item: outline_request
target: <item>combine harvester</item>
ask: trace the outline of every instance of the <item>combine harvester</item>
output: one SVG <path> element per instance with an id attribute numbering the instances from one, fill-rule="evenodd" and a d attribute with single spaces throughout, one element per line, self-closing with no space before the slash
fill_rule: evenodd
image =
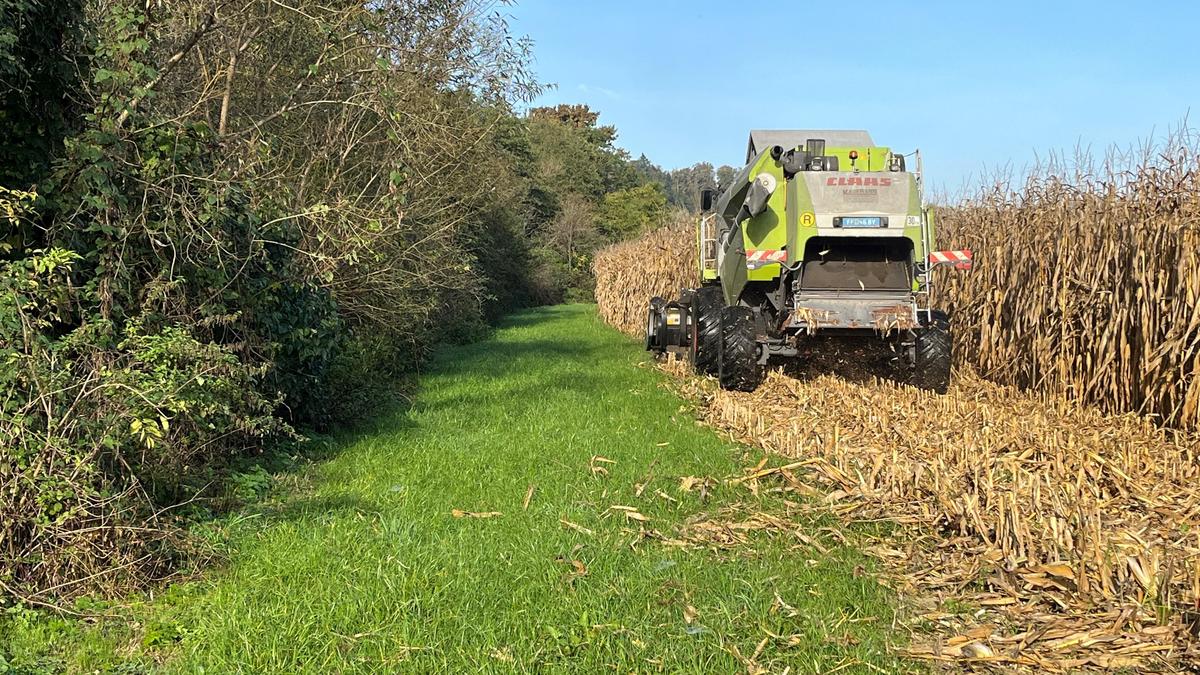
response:
<path id="1" fill-rule="evenodd" d="M 745 166 L 719 194 L 707 189 L 701 195 L 702 214 L 698 226 L 700 288 L 683 290 L 678 301 L 650 300 L 645 347 L 657 353 L 686 353 L 698 372 L 715 375 L 724 389 L 752 391 L 761 383 L 766 365 L 777 359 L 795 359 L 832 336 L 877 338 L 888 345 L 905 382 L 944 394 L 950 382 L 952 348 L 949 316 L 929 305 L 935 267 L 971 268 L 970 251 L 934 251 L 934 210 L 924 204 L 920 153 L 915 153 L 916 172 L 907 171 L 905 156 L 874 145 L 866 131 L 752 131 Z"/>

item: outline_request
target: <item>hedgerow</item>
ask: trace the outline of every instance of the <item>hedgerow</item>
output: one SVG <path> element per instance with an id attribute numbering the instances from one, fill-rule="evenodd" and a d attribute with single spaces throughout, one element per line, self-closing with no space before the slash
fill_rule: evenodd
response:
<path id="1" fill-rule="evenodd" d="M 527 252 L 518 209 L 525 184 L 514 176 L 512 154 L 497 142 L 496 122 L 514 125 L 510 103 L 523 97 L 524 48 L 475 2 L 336 3 L 304 11 L 258 2 L 212 4 L 197 0 L 167 7 L 136 2 L 88 3 L 45 25 L 46 5 L 21 1 L 11 8 L 29 32 L 0 30 L 0 65 L 12 90 L 0 120 L 25 133 L 48 115 L 38 84 L 52 71 L 71 104 L 55 108 L 52 143 L 30 144 L 18 133 L 0 143 L 8 164 L 0 199 L 0 490 L 0 597 L 52 604 L 72 595 L 134 587 L 170 575 L 188 547 L 183 518 L 223 504 L 239 488 L 229 476 L 259 455 L 300 441 L 309 430 L 351 424 L 381 407 L 438 340 L 475 336 L 506 310 L 528 301 L 520 262 Z"/>

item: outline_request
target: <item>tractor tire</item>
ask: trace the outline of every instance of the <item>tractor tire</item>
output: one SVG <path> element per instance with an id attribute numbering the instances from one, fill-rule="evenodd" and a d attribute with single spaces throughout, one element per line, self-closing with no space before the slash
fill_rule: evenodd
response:
<path id="1" fill-rule="evenodd" d="M 716 375 L 718 370 L 718 359 L 721 337 L 719 322 L 720 313 L 725 303 L 720 287 L 708 286 L 696 290 L 693 297 L 692 310 L 693 321 L 692 326 L 693 330 L 690 353 L 690 359 L 696 372 L 703 375 Z"/>
<path id="2" fill-rule="evenodd" d="M 721 309 L 719 319 L 720 337 L 718 356 L 718 378 L 721 389 L 750 392 L 757 388 L 764 378 L 764 369 L 759 364 L 759 346 L 756 339 L 754 314 L 749 308 L 728 306 Z"/>
<path id="3" fill-rule="evenodd" d="M 646 351 L 657 351 L 656 346 L 657 342 L 656 333 L 658 322 L 658 312 L 652 305 L 648 310 L 644 342 L 644 347 Z"/>
<path id="4" fill-rule="evenodd" d="M 650 300 L 647 315 L 644 344 L 646 350 L 662 353 L 659 334 L 662 322 L 661 311 L 666 302 L 661 297 L 655 296 Z"/>
<path id="5" fill-rule="evenodd" d="M 915 358 L 910 376 L 910 384 L 917 388 L 933 391 L 939 394 L 945 394 L 948 390 L 951 378 L 952 354 L 952 338 L 949 319 L 945 313 L 936 310 L 931 312 L 929 323 L 915 331 Z"/>

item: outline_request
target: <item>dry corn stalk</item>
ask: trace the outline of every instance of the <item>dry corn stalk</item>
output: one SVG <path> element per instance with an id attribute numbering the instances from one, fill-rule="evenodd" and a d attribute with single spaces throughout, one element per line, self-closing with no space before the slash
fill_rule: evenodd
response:
<path id="1" fill-rule="evenodd" d="M 656 295 L 669 299 L 677 298 L 680 290 L 697 286 L 696 225 L 694 217 L 680 213 L 669 225 L 646 234 L 637 239 L 608 247 L 597 254 L 593 266 L 596 277 L 595 296 L 601 317 L 611 325 L 628 334 L 638 336 L 644 333 L 649 300 Z"/>
<path id="2" fill-rule="evenodd" d="M 940 240 L 975 251 L 975 269 L 969 274 L 943 275 L 945 307 L 953 311 L 959 363 L 973 365 L 983 377 L 1004 383 L 1063 395 L 1113 411 L 1132 411 L 1155 416 L 1164 424 L 1188 428 L 1200 427 L 1200 157 L 1196 140 L 1180 133 L 1155 155 L 1149 155 L 1125 171 L 1110 163 L 1098 172 L 1080 161 L 1074 170 L 1050 169 L 1032 176 L 1019 193 L 1002 184 L 943 214 Z"/>

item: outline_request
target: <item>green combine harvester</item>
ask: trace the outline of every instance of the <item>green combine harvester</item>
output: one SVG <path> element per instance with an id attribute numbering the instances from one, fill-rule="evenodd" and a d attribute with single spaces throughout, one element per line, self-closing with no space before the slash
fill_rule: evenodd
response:
<path id="1" fill-rule="evenodd" d="M 702 193 L 697 239 L 701 287 L 683 290 L 678 300 L 651 299 L 645 341 L 648 351 L 685 353 L 698 371 L 716 376 L 724 389 L 751 391 L 758 386 L 769 363 L 798 358 L 829 337 L 877 338 L 890 348 L 891 362 L 911 385 L 944 393 L 950 383 L 952 347 L 949 315 L 929 306 L 933 269 L 944 266 L 969 270 L 971 251 L 934 251 L 934 210 L 924 204 L 920 152 L 913 153 L 916 171 L 908 171 L 906 156 L 875 145 L 866 131 L 752 131 L 745 166 L 729 184 Z"/>

